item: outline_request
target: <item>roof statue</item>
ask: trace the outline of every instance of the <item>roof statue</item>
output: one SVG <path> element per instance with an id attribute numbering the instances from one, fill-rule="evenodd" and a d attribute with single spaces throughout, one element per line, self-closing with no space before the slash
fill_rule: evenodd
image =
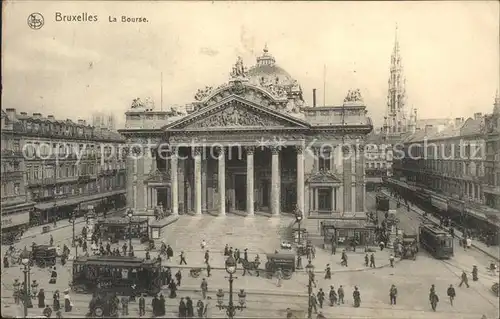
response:
<path id="1" fill-rule="evenodd" d="M 154 102 L 151 97 L 147 97 L 144 102 L 144 107 L 147 109 L 152 110 L 156 107 L 155 106 Z"/>
<path id="2" fill-rule="evenodd" d="M 239 56 L 236 63 L 235 64 L 232 69 L 232 71 L 230 74 L 232 78 L 243 77 L 247 76 L 246 75 L 246 68 L 245 68 L 243 63 L 243 59 Z"/>
<path id="3" fill-rule="evenodd" d="M 212 92 L 213 88 L 212 86 L 206 86 L 205 89 L 198 89 L 197 93 L 195 95 L 195 100 L 197 101 L 201 101 L 205 98 Z"/>
<path id="4" fill-rule="evenodd" d="M 131 106 L 132 109 L 139 108 L 144 108 L 145 106 L 145 105 L 141 100 L 140 98 L 135 98 L 137 99 L 133 99 Z"/>
<path id="5" fill-rule="evenodd" d="M 359 89 L 355 89 L 357 90 L 349 90 L 346 97 L 345 96 L 344 102 L 363 102 L 363 100 Z"/>

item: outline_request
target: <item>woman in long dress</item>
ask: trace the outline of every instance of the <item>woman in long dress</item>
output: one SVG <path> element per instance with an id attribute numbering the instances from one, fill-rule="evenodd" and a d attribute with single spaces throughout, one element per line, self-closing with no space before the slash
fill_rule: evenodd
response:
<path id="1" fill-rule="evenodd" d="M 45 296 L 44 289 L 40 289 L 39 293 L 38 294 L 38 307 L 41 308 L 45 308 Z"/>
<path id="2" fill-rule="evenodd" d="M 65 312 L 71 312 L 72 310 L 72 305 L 73 307 L 69 294 L 69 290 L 65 290 L 64 293 Z"/>

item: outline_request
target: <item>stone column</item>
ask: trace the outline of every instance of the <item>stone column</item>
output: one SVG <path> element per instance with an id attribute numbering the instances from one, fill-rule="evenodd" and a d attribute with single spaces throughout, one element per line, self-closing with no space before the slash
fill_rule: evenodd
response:
<path id="1" fill-rule="evenodd" d="M 247 177 L 246 175 L 247 183 L 247 197 L 246 206 L 248 215 L 254 215 L 254 152 L 255 148 L 253 146 L 249 147 L 246 147 L 247 161 Z"/>
<path id="2" fill-rule="evenodd" d="M 207 202 L 207 167 L 208 167 L 207 163 L 208 159 L 203 156 L 201 164 L 201 175 L 202 191 L 201 195 L 202 203 L 202 212 L 207 212 L 208 208 Z"/>
<path id="3" fill-rule="evenodd" d="M 157 205 L 157 188 L 152 188 L 152 203 L 153 207 L 156 207 Z"/>
<path id="4" fill-rule="evenodd" d="M 218 161 L 218 181 L 219 203 L 219 214 L 220 216 L 224 216 L 226 215 L 225 204 L 226 206 L 225 187 L 225 178 L 226 180 L 225 171 L 225 151 L 224 147 L 220 147 L 218 150 L 219 154 Z"/>
<path id="5" fill-rule="evenodd" d="M 332 211 L 335 212 L 338 210 L 338 207 L 336 207 L 336 187 L 332 187 L 331 189 L 332 195 Z"/>
<path id="6" fill-rule="evenodd" d="M 319 211 L 319 189 L 320 188 L 316 187 L 314 189 L 314 201 L 315 201 L 314 205 L 314 209 L 316 213 Z"/>
<path id="7" fill-rule="evenodd" d="M 272 157 L 272 170 L 271 193 L 271 209 L 272 215 L 280 215 L 280 178 L 279 155 L 279 148 L 275 147 L 271 147 Z"/>
<path id="8" fill-rule="evenodd" d="M 354 148 L 350 158 L 351 164 L 351 212 L 354 213 L 356 212 L 356 186 L 357 182 L 356 177 L 356 164 L 357 160 L 356 158 L 358 149 Z"/>
<path id="9" fill-rule="evenodd" d="M 174 215 L 178 215 L 179 201 L 178 186 L 179 188 L 178 181 L 178 164 L 177 149 L 173 147 L 170 161 L 171 169 L 171 188 L 172 208 L 172 212 Z"/>
<path id="10" fill-rule="evenodd" d="M 201 215 L 202 213 L 202 193 L 201 170 L 201 157 L 202 149 L 198 147 L 194 149 L 194 153 L 195 171 L 194 169 L 195 189 L 194 191 L 195 195 L 195 214 L 197 215 Z"/>
<path id="11" fill-rule="evenodd" d="M 305 214 L 305 210 L 304 195 L 305 195 L 304 188 L 305 185 L 304 180 L 304 152 L 303 154 L 304 149 L 302 145 L 298 145 L 300 146 L 296 146 L 297 156 L 297 205 L 302 214 Z"/>

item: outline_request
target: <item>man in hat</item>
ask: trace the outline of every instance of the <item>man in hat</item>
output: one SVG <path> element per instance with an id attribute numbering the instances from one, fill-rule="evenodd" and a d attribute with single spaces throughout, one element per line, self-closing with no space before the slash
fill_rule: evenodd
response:
<path id="1" fill-rule="evenodd" d="M 206 250 L 204 257 L 205 260 L 204 263 L 207 264 L 209 263 L 209 250 Z"/>
<path id="2" fill-rule="evenodd" d="M 245 248 L 244 251 L 244 259 L 247 263 L 248 261 L 248 248 Z"/>
<path id="3" fill-rule="evenodd" d="M 204 304 L 202 300 L 198 300 L 197 305 L 197 312 L 198 318 L 203 318 L 204 306 Z"/>
<path id="4" fill-rule="evenodd" d="M 211 298 L 212 297 L 208 296 L 206 301 L 203 313 L 204 318 L 210 318 L 211 316 L 211 311 L 210 302 Z"/>
<path id="5" fill-rule="evenodd" d="M 65 289 L 63 293 L 64 293 L 65 307 L 65 312 L 70 312 L 72 311 L 72 307 L 73 305 L 70 298 L 69 293 L 69 289 Z"/>
<path id="6" fill-rule="evenodd" d="M 180 268 L 177 273 L 175 275 L 177 282 L 177 286 L 180 286 L 181 284 L 182 276 Z"/>
<path id="7" fill-rule="evenodd" d="M 329 264 L 326 265 L 325 274 L 325 279 L 331 279 L 331 269 Z"/>
<path id="8" fill-rule="evenodd" d="M 390 289 L 390 301 L 391 305 L 396 305 L 397 291 L 397 289 L 395 285 L 393 284 Z"/>
<path id="9" fill-rule="evenodd" d="M 337 302 L 337 294 L 335 290 L 333 285 L 330 286 L 329 298 L 330 302 L 330 306 L 334 306 Z"/>
<path id="10" fill-rule="evenodd" d="M 179 254 L 180 260 L 180 265 L 182 265 L 184 263 L 186 266 L 187 264 L 184 253 L 182 250 L 180 256 Z"/>
<path id="11" fill-rule="evenodd" d="M 465 284 L 467 287 L 468 288 L 470 287 L 468 283 L 468 278 L 466 273 L 464 269 L 461 276 L 461 281 L 459 285 L 460 288 L 463 285 L 461 284 Z"/>
<path id="12" fill-rule="evenodd" d="M 207 294 L 208 290 L 208 284 L 205 278 L 203 278 L 200 286 L 202 293 L 203 299 L 206 299 Z"/>
<path id="13" fill-rule="evenodd" d="M 210 271 L 211 273 L 211 267 L 209 263 L 207 263 L 206 268 L 207 273 L 207 277 L 210 277 L 211 276 Z"/>
<path id="14" fill-rule="evenodd" d="M 144 316 L 145 314 L 145 299 L 143 294 L 142 294 L 139 299 L 139 316 Z"/>
<path id="15" fill-rule="evenodd" d="M 14 289 L 13 297 L 14 297 L 15 304 L 19 304 L 20 302 L 20 294 L 21 296 L 20 287 L 19 279 L 16 278 L 14 281 L 13 285 Z"/>

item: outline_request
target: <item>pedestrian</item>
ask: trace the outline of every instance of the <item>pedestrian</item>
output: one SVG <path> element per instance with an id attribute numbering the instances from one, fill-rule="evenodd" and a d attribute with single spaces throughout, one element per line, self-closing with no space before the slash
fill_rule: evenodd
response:
<path id="1" fill-rule="evenodd" d="M 453 301 L 456 295 L 455 289 L 454 289 L 453 285 L 450 284 L 449 288 L 447 290 L 447 296 L 449 297 L 450 303 L 453 307 Z"/>
<path id="2" fill-rule="evenodd" d="M 472 245 L 472 241 L 470 237 L 467 237 L 466 242 L 466 246 L 469 250 L 470 249 Z"/>
<path id="3" fill-rule="evenodd" d="M 71 301 L 71 299 L 69 295 L 69 289 L 65 289 L 67 290 L 64 290 L 64 294 L 65 308 L 65 312 L 71 312 L 72 310 L 73 305 Z"/>
<path id="4" fill-rule="evenodd" d="M 394 267 L 394 257 L 392 253 L 389 258 L 391 268 L 392 267 Z"/>
<path id="5" fill-rule="evenodd" d="M 15 304 L 19 304 L 20 302 L 20 294 L 21 296 L 20 287 L 19 279 L 15 279 L 13 285 L 13 295 L 15 303 Z"/>
<path id="6" fill-rule="evenodd" d="M 344 290 L 342 285 L 339 286 L 341 287 L 339 287 L 337 292 L 338 296 L 338 305 L 340 305 L 340 303 L 344 304 Z"/>
<path id="7" fill-rule="evenodd" d="M 472 273 L 473 281 L 478 281 L 478 269 L 476 265 L 473 265 Z"/>
<path id="8" fill-rule="evenodd" d="M 205 260 L 204 263 L 207 264 L 209 263 L 209 250 L 206 250 L 204 257 Z"/>
<path id="9" fill-rule="evenodd" d="M 224 248 L 224 256 L 229 256 L 229 247 L 227 243 Z"/>
<path id="10" fill-rule="evenodd" d="M 132 284 L 131 288 L 130 299 L 129 301 L 131 302 L 135 302 L 136 300 L 136 293 L 137 295 L 136 291 L 137 287 L 136 284 Z"/>
<path id="11" fill-rule="evenodd" d="M 169 298 L 173 299 L 176 298 L 177 294 L 176 296 L 177 286 L 174 280 L 172 279 L 169 284 L 170 293 Z"/>
<path id="12" fill-rule="evenodd" d="M 329 264 L 326 265 L 325 274 L 325 279 L 331 279 L 331 269 Z"/>
<path id="13" fill-rule="evenodd" d="M 174 254 L 173 250 L 169 244 L 166 249 L 167 261 L 171 260 L 171 257 L 172 259 Z"/>
<path id="14" fill-rule="evenodd" d="M 317 299 L 314 293 L 311 293 L 310 298 L 311 311 L 314 310 L 314 313 L 317 313 Z"/>
<path id="15" fill-rule="evenodd" d="M 382 252 L 385 246 L 385 244 L 382 240 L 379 244 L 380 249 Z"/>
<path id="16" fill-rule="evenodd" d="M 337 302 L 337 294 L 335 290 L 333 285 L 330 286 L 329 298 L 330 302 L 330 306 L 334 306 Z"/>
<path id="17" fill-rule="evenodd" d="M 283 274 L 281 268 L 278 268 L 276 272 L 276 279 L 277 277 L 276 285 L 277 287 L 281 287 L 281 283 L 283 276 Z"/>
<path id="18" fill-rule="evenodd" d="M 209 263 L 207 263 L 206 268 L 207 273 L 207 277 L 210 277 L 211 276 L 210 271 L 211 273 L 211 267 Z"/>
<path id="19" fill-rule="evenodd" d="M 38 287 L 39 285 L 36 280 L 33 280 L 32 285 L 31 283 L 31 288 L 32 298 L 36 298 L 38 294 Z"/>
<path id="20" fill-rule="evenodd" d="M 125 296 L 124 295 L 121 299 L 122 309 L 122 315 L 124 316 L 128 316 L 128 306 L 129 298 Z"/>
<path id="21" fill-rule="evenodd" d="M 204 318 L 211 318 L 211 307 L 210 302 L 211 298 L 209 295 L 207 298 L 207 302 L 206 300 L 205 305 L 203 313 Z"/>
<path id="22" fill-rule="evenodd" d="M 461 276 L 461 281 L 459 285 L 460 288 L 463 285 L 461 284 L 465 284 L 467 287 L 468 288 L 470 287 L 468 283 L 468 278 L 466 273 L 464 269 Z"/>
<path id="23" fill-rule="evenodd" d="M 204 306 L 204 305 L 202 300 L 198 300 L 196 307 L 197 307 L 197 312 L 198 318 L 203 318 Z"/>
<path id="24" fill-rule="evenodd" d="M 248 250 L 246 247 L 244 250 L 244 258 L 245 262 L 248 262 Z"/>
<path id="25" fill-rule="evenodd" d="M 341 265 L 346 267 L 348 266 L 347 261 L 348 258 L 347 257 L 345 250 L 342 251 L 341 261 Z"/>
<path id="26" fill-rule="evenodd" d="M 49 239 L 50 245 L 51 246 L 53 246 L 54 242 L 54 239 L 51 233 L 50 237 L 50 241 Z"/>
<path id="27" fill-rule="evenodd" d="M 433 311 L 436 311 L 437 305 L 439 301 L 439 299 L 436 293 L 435 292 L 431 294 L 430 295 L 430 300 L 431 306 Z"/>
<path id="28" fill-rule="evenodd" d="M 186 297 L 186 315 L 188 318 L 192 318 L 194 315 L 194 308 L 193 303 L 190 297 Z"/>
<path id="29" fill-rule="evenodd" d="M 208 289 L 208 284 L 205 278 L 203 278 L 200 286 L 202 292 L 202 296 L 205 301 L 207 295 Z"/>
<path id="30" fill-rule="evenodd" d="M 186 266 L 187 264 L 184 253 L 182 250 L 180 256 L 179 254 L 180 260 L 180 265 L 182 265 L 184 263 Z"/>
<path id="31" fill-rule="evenodd" d="M 323 308 L 323 303 L 325 299 L 325 294 L 321 287 L 317 293 L 317 297 L 320 309 L 321 308 Z"/>
<path id="32" fill-rule="evenodd" d="M 41 308 L 45 308 L 45 296 L 44 289 L 40 289 L 39 293 L 38 294 L 38 307 Z"/>
<path id="33" fill-rule="evenodd" d="M 152 300 L 152 306 L 153 316 L 155 317 L 160 315 L 160 311 L 159 306 L 160 308 L 159 302 L 158 295 L 155 295 L 153 299 Z M 180 318 L 184 318 L 183 316 L 179 316 Z M 183 302 L 183 298 L 181 298 L 182 303 Z"/>
<path id="34" fill-rule="evenodd" d="M 376 268 L 374 255 L 373 252 L 370 256 L 370 268 Z"/>
<path id="35" fill-rule="evenodd" d="M 45 309 L 43 311 L 43 315 L 48 318 L 50 318 L 52 314 L 52 310 L 49 305 L 46 305 Z"/>
<path id="36" fill-rule="evenodd" d="M 146 260 L 150 260 L 151 259 L 149 251 L 146 251 L 145 258 Z"/>
<path id="37" fill-rule="evenodd" d="M 205 250 L 206 244 L 205 240 L 203 239 L 200 245 L 202 250 Z"/>
<path id="38" fill-rule="evenodd" d="M 177 281 L 177 286 L 180 286 L 181 285 L 182 275 L 180 270 L 178 270 L 178 271 L 175 275 L 175 277 Z"/>
<path id="39" fill-rule="evenodd" d="M 141 317 L 145 315 L 145 299 L 143 295 L 141 295 L 141 297 L 139 299 L 139 316 L 141 316 Z"/>
<path id="40" fill-rule="evenodd" d="M 166 302 L 164 297 L 162 293 L 160 293 L 159 302 L 160 317 L 161 316 L 165 316 L 166 312 Z"/>
<path id="41" fill-rule="evenodd" d="M 59 290 L 56 290 L 53 295 L 53 310 L 56 311 L 60 310 L 60 297 Z"/>
<path id="42" fill-rule="evenodd" d="M 309 279 L 310 281 L 314 286 L 315 289 L 316 287 L 315 275 L 314 271 L 310 271 L 309 274 Z"/>
<path id="43" fill-rule="evenodd" d="M 396 305 L 397 291 L 397 289 L 395 285 L 393 284 L 390 289 L 390 304 L 392 305 Z"/>
<path id="44" fill-rule="evenodd" d="M 365 267 L 368 267 L 369 265 L 369 257 L 367 253 L 366 253 L 364 258 L 365 262 Z"/>
<path id="45" fill-rule="evenodd" d="M 354 289 L 353 293 L 354 307 L 360 307 L 361 300 L 360 297 L 360 291 L 359 291 L 357 286 L 355 286 Z"/>

